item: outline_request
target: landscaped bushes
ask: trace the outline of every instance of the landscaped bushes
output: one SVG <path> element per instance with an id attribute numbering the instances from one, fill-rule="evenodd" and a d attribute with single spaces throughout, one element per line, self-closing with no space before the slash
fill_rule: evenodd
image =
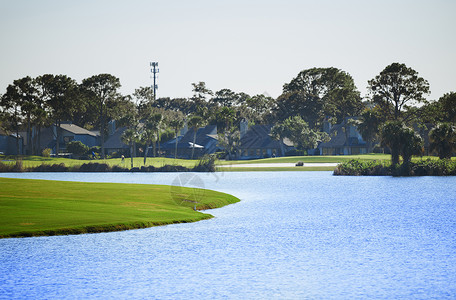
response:
<path id="1" fill-rule="evenodd" d="M 400 164 L 394 167 L 389 162 L 375 161 L 366 161 L 352 160 L 339 164 L 334 171 L 334 175 L 366 176 L 447 176 L 456 175 L 456 161 L 448 160 L 434 160 L 429 159 L 425 160 L 413 161 L 408 164 Z"/>

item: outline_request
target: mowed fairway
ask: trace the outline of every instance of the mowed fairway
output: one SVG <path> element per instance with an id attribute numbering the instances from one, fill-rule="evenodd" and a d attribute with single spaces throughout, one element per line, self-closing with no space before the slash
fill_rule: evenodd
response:
<path id="1" fill-rule="evenodd" d="M 112 183 L 90 183 L 0 178 L 0 237 L 15 237 L 114 231 L 155 226 L 175 223 L 190 222 L 211 218 L 211 214 L 206 214 L 193 210 L 194 205 L 198 209 L 215 208 L 240 201 L 236 197 L 215 191 L 157 185 L 126 184 Z"/>

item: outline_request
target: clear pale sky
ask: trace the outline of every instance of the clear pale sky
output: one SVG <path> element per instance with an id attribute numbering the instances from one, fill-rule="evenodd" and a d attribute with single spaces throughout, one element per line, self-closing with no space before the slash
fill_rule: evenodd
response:
<path id="1" fill-rule="evenodd" d="M 226 88 L 253 95 L 265 92 L 274 97 L 281 95 L 283 84 L 288 82 L 302 70 L 313 67 L 336 67 L 350 73 L 362 95 L 366 94 L 367 81 L 377 75 L 384 67 L 393 62 L 401 62 L 415 69 L 421 76 L 429 81 L 432 93 L 427 99 L 437 99 L 445 93 L 456 90 L 456 0 L 384 0 L 380 1 L 362 0 L 333 1 L 283 0 L 279 1 L 257 0 L 184 0 L 180 1 L 134 0 L 123 1 L 111 0 L 26 0 L 0 0 L 0 93 L 4 93 L 8 84 L 14 80 L 28 75 L 33 77 L 47 73 L 68 75 L 78 81 L 96 74 L 109 73 L 120 78 L 123 94 L 131 94 L 136 88 L 152 84 L 149 62 L 159 61 L 158 97 L 191 97 L 191 82 L 205 81 L 208 87 L 214 91 Z"/>

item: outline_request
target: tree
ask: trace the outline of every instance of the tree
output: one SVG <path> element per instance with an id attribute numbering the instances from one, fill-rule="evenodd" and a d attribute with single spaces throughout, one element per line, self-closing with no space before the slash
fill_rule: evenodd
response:
<path id="1" fill-rule="evenodd" d="M 23 119 L 21 112 L 19 100 L 18 101 L 19 96 L 16 89 L 13 85 L 8 85 L 6 92 L 1 98 L 0 106 L 2 107 L 4 116 L 3 119 L 3 127 L 7 132 L 11 131 L 15 132 L 16 138 L 16 154 L 20 156 L 19 136 L 19 132 Z"/>
<path id="2" fill-rule="evenodd" d="M 438 101 L 441 105 L 445 120 L 443 121 L 447 122 L 451 122 L 455 124 L 456 124 L 456 92 L 451 92 L 442 96 Z"/>
<path id="3" fill-rule="evenodd" d="M 360 119 L 354 121 L 357 127 L 363 138 L 367 143 L 367 150 L 370 154 L 373 150 L 372 150 L 374 142 L 379 136 L 380 128 L 381 124 L 384 122 L 378 110 L 376 109 L 367 109 L 361 114 Z"/>
<path id="4" fill-rule="evenodd" d="M 276 114 L 279 120 L 284 120 L 289 117 L 297 114 L 309 124 L 311 128 L 318 127 L 325 117 L 330 117 L 338 120 L 342 120 L 346 117 L 356 115 L 362 110 L 362 104 L 360 94 L 355 85 L 352 77 L 347 73 L 336 68 L 314 68 L 301 71 L 290 83 L 284 85 L 283 90 L 283 94 L 278 98 L 276 108 Z"/>
<path id="5" fill-rule="evenodd" d="M 407 116 L 403 116 L 402 113 L 412 105 L 426 102 L 424 95 L 429 94 L 429 83 L 424 79 L 418 76 L 418 72 L 408 67 L 404 64 L 397 63 L 393 63 L 388 66 L 373 79 L 368 82 L 368 88 L 372 96 L 372 100 L 387 111 L 390 119 L 394 120 L 407 119 Z"/>
<path id="6" fill-rule="evenodd" d="M 61 129 L 60 127 L 62 122 L 65 121 L 72 120 L 74 110 L 78 107 L 77 86 L 77 82 L 65 75 L 56 75 L 46 74 L 38 77 L 36 80 L 41 92 L 40 93 L 43 100 L 44 100 L 49 111 L 49 117 L 55 125 L 56 129 L 56 154 L 59 153 Z"/>
<path id="7" fill-rule="evenodd" d="M 415 133 L 413 129 L 406 127 L 399 121 L 389 121 L 385 123 L 382 129 L 382 144 L 390 148 L 391 149 L 392 165 L 394 166 L 398 164 L 400 155 L 402 155 L 405 164 L 408 166 L 413 154 L 414 155 L 420 154 L 422 150 L 422 138 Z"/>
<path id="8" fill-rule="evenodd" d="M 176 118 L 169 121 L 169 126 L 174 130 L 175 136 L 175 153 L 174 157 L 175 159 L 177 158 L 177 154 L 178 138 L 179 130 L 183 127 L 184 123 L 183 119 L 178 117 L 176 117 Z"/>
<path id="9" fill-rule="evenodd" d="M 122 142 L 130 146 L 131 167 L 132 169 L 134 164 L 134 162 L 133 164 L 134 150 L 134 145 L 138 140 L 138 134 L 136 129 L 134 128 L 129 128 L 125 130 L 121 136 L 121 138 Z"/>
<path id="10" fill-rule="evenodd" d="M 201 127 L 205 122 L 203 118 L 201 116 L 195 115 L 190 118 L 188 122 L 188 126 L 193 129 L 194 132 L 192 150 L 191 155 L 191 159 L 193 159 L 194 155 L 194 151 L 195 147 L 196 139 L 197 132 L 199 127 Z"/>
<path id="11" fill-rule="evenodd" d="M 82 87 L 89 95 L 89 96 L 93 101 L 96 104 L 99 116 L 100 133 L 101 141 L 101 154 L 103 158 L 105 157 L 104 144 L 104 139 L 106 126 L 107 108 L 106 109 L 107 102 L 119 97 L 117 90 L 121 87 L 120 80 L 116 77 L 112 75 L 108 74 L 100 74 L 87 78 L 82 81 Z"/>
<path id="12" fill-rule="evenodd" d="M 160 113 L 153 113 L 144 121 L 143 128 L 141 136 L 141 142 L 145 144 L 145 149 L 144 164 L 146 164 L 146 159 L 148 152 L 149 145 L 152 143 L 153 149 L 153 156 L 156 157 L 156 143 L 159 143 L 160 137 L 160 131 L 161 127 L 160 126 L 163 120 L 163 115 Z"/>
<path id="13" fill-rule="evenodd" d="M 313 149 L 317 147 L 319 142 L 323 141 L 327 141 L 329 138 L 328 134 L 323 132 L 319 132 L 311 129 L 308 124 L 300 116 L 288 117 L 284 122 L 276 124 L 272 129 L 272 133 L 275 137 L 280 139 L 287 138 L 292 142 L 297 149 L 307 150 L 308 149 Z"/>
<path id="14" fill-rule="evenodd" d="M 438 125 L 430 131 L 429 135 L 430 141 L 430 151 L 434 151 L 437 152 L 440 159 L 446 159 L 444 158 L 450 159 L 454 151 L 456 151 L 456 127 L 448 123 L 443 123 Z"/>

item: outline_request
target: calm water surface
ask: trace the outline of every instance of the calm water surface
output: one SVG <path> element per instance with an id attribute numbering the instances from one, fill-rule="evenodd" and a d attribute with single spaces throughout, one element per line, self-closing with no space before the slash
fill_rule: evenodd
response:
<path id="1" fill-rule="evenodd" d="M 456 178 L 442 177 L 402 178 L 380 177 L 333 177 L 330 172 L 234 172 L 210 174 L 143 173 L 120 174 L 114 173 L 0 174 L 1 177 L 36 178 L 81 181 L 172 184 L 199 186 L 232 194 L 242 199 L 240 203 L 209 211 L 217 218 L 190 224 L 182 224 L 112 233 L 0 240 L 0 298 L 150 298 L 154 299 L 271 298 L 291 299 L 314 298 L 450 298 L 456 298 Z"/>

